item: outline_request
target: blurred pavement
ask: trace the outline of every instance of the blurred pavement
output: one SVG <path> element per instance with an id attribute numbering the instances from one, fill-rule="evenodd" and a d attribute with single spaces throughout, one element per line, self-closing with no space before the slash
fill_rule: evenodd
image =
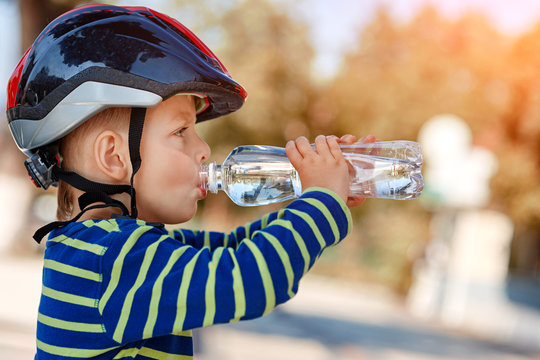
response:
<path id="1" fill-rule="evenodd" d="M 517 339 L 508 340 L 494 339 L 489 332 L 483 334 L 462 329 L 452 331 L 433 321 L 429 322 L 411 316 L 406 310 L 404 301 L 385 289 L 363 284 L 356 284 L 310 275 L 301 282 L 299 295 L 264 318 L 230 325 L 222 325 L 196 331 L 196 358 L 200 360 L 216 359 L 225 360 L 260 359 L 274 359 L 347 360 L 354 359 L 367 360 L 376 359 L 395 360 L 470 359 L 513 360 L 540 359 L 540 344 L 522 343 Z M 36 259 L 24 259 L 2 256 L 0 260 L 0 286 L 3 295 L 0 299 L 0 360 L 32 359 L 34 353 L 35 341 L 35 320 L 40 293 L 41 261 Z M 533 316 L 540 317 L 537 311 Z M 494 323 L 501 320 L 493 319 Z"/>

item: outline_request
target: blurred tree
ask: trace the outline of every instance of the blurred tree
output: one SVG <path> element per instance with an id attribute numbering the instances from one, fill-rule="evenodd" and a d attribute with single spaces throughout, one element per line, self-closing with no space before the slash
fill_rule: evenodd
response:
<path id="1" fill-rule="evenodd" d="M 342 69 L 329 89 L 329 101 L 336 114 L 336 132 L 351 131 L 362 134 L 371 133 L 382 139 L 414 139 L 423 123 L 432 116 L 442 113 L 453 113 L 465 119 L 470 126 L 476 143 L 488 147 L 499 156 L 499 170 L 492 183 L 492 207 L 500 209 L 511 216 L 516 226 L 516 239 L 513 246 L 512 269 L 539 274 L 540 235 L 540 121 L 540 52 L 537 45 L 540 38 L 540 26 L 517 39 L 507 38 L 496 32 L 482 17 L 470 14 L 454 22 L 441 18 L 434 9 L 427 7 L 408 24 L 398 26 L 383 8 L 362 35 L 358 51 L 349 54 Z M 384 207 L 383 202 L 366 206 L 363 210 L 370 214 L 377 208 Z M 378 228 L 374 234 L 378 237 L 383 235 Z M 370 216 L 366 214 L 365 221 L 369 222 Z"/>
<path id="2" fill-rule="evenodd" d="M 33 42 L 46 25 L 61 14 L 71 9 L 81 2 L 81 0 L 19 0 L 19 5 L 21 17 L 21 53 L 25 51 Z"/>
<path id="3" fill-rule="evenodd" d="M 233 114 L 226 120 L 216 122 L 211 124 L 206 132 L 205 137 L 210 144 L 219 154 L 224 155 L 236 145 L 248 143 L 284 146 L 286 140 L 302 135 L 308 136 L 312 135 L 308 115 L 308 109 L 315 92 L 309 77 L 309 66 L 314 54 L 313 50 L 307 39 L 307 29 L 305 24 L 295 22 L 283 11 L 278 10 L 272 3 L 265 0 L 243 1 L 236 6 L 221 13 L 219 17 L 211 16 L 212 26 L 219 24 L 221 30 L 220 43 L 217 47 L 213 47 L 235 79 L 245 86 L 249 94 L 248 100 L 241 111 Z"/>
<path id="4" fill-rule="evenodd" d="M 510 100 L 500 124 L 491 130 L 492 134 L 499 142 L 498 151 L 500 163 L 500 170 L 493 182 L 493 188 L 498 196 L 497 201 L 503 209 L 508 212 L 516 223 L 516 235 L 512 247 L 511 265 L 515 272 L 529 274 L 533 272 L 540 278 L 540 115 L 540 50 L 538 46 L 540 39 L 540 23 L 529 32 L 522 35 L 513 43 L 501 72 L 507 75 L 510 85 Z"/>
<path id="5" fill-rule="evenodd" d="M 399 27 L 382 8 L 373 23 L 365 29 L 358 51 L 348 55 L 343 68 L 329 90 L 331 100 L 338 114 L 336 124 L 341 129 L 353 128 L 356 133 L 372 133 L 382 139 L 414 139 L 423 123 L 432 116 L 441 113 L 451 112 L 466 119 L 475 131 L 490 119 L 500 118 L 500 110 L 494 107 L 485 95 L 485 89 L 497 76 L 492 70 L 500 61 L 496 55 L 501 53 L 499 37 L 481 18 L 471 16 L 456 23 L 450 23 L 442 18 L 431 8 L 426 8 L 409 24 Z"/>

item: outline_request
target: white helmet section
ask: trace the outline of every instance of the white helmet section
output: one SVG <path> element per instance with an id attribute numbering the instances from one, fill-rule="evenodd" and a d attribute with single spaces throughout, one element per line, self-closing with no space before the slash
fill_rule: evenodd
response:
<path id="1" fill-rule="evenodd" d="M 151 107 L 157 105 L 163 100 L 161 96 L 148 91 L 127 87 L 91 81 L 88 81 L 80 85 L 64 98 L 41 120 L 19 119 L 11 121 L 9 125 L 15 141 L 18 147 L 27 154 L 32 150 L 51 143 L 68 133 L 92 116 L 108 107 L 117 106 L 142 107 Z"/>

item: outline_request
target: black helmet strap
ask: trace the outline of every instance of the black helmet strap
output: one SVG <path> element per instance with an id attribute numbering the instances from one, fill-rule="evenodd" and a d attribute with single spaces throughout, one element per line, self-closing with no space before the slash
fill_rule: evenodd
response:
<path id="1" fill-rule="evenodd" d="M 84 209 L 72 219 L 67 221 L 54 221 L 40 228 L 34 233 L 33 237 L 36 242 L 40 243 L 43 237 L 56 228 L 60 228 L 78 220 L 86 211 L 109 207 L 117 207 L 122 211 L 122 215 L 126 216 L 128 215 L 128 211 L 124 204 L 117 200 L 113 199 L 107 194 L 103 192 L 87 192 L 80 196 L 78 200 L 80 208 Z M 91 206 L 87 206 L 97 202 L 102 202 L 105 204 L 99 204 Z"/>
<path id="2" fill-rule="evenodd" d="M 36 231 L 33 237 L 38 244 L 46 234 L 56 228 L 63 227 L 70 223 L 78 220 L 86 211 L 110 206 L 120 208 L 122 212 L 121 216 L 128 216 L 135 219 L 138 214 L 136 203 L 136 195 L 134 186 L 134 176 L 140 168 L 141 164 L 140 147 L 145 116 L 146 112 L 146 108 L 132 108 L 131 112 L 128 139 L 130 159 L 132 166 L 132 173 L 130 181 L 130 185 L 118 185 L 98 183 L 87 179 L 74 172 L 66 171 L 54 164 L 51 170 L 53 178 L 62 180 L 74 187 L 85 192 L 84 194 L 79 197 L 78 201 L 81 212 L 72 219 L 68 221 L 57 221 L 47 224 Z M 130 194 L 131 200 L 131 212 L 130 214 L 124 204 L 117 200 L 111 198 L 109 194 L 126 193 Z M 105 204 L 88 206 L 97 202 L 102 202 Z"/>
<path id="3" fill-rule="evenodd" d="M 136 203 L 136 197 L 134 185 L 134 176 L 140 168 L 141 164 L 140 147 L 145 116 L 146 112 L 146 108 L 131 108 L 131 114 L 129 130 L 129 146 L 130 158 L 132 166 L 132 175 L 130 181 L 131 209 L 131 217 L 136 218 L 138 214 Z"/>
<path id="4" fill-rule="evenodd" d="M 98 192 L 103 192 L 107 194 L 127 193 L 130 194 L 131 190 L 129 185 L 121 185 L 105 184 L 92 181 L 85 178 L 74 172 L 66 171 L 62 169 L 55 165 L 52 169 L 52 173 L 55 178 L 63 181 L 78 189 L 89 193 Z"/>

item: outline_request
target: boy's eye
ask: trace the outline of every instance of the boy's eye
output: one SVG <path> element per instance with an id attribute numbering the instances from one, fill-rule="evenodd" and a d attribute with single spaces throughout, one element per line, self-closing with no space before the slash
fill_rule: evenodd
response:
<path id="1" fill-rule="evenodd" d="M 188 129 L 187 128 L 183 128 L 178 130 L 175 132 L 175 135 L 183 137 L 184 136 L 184 132 Z"/>

